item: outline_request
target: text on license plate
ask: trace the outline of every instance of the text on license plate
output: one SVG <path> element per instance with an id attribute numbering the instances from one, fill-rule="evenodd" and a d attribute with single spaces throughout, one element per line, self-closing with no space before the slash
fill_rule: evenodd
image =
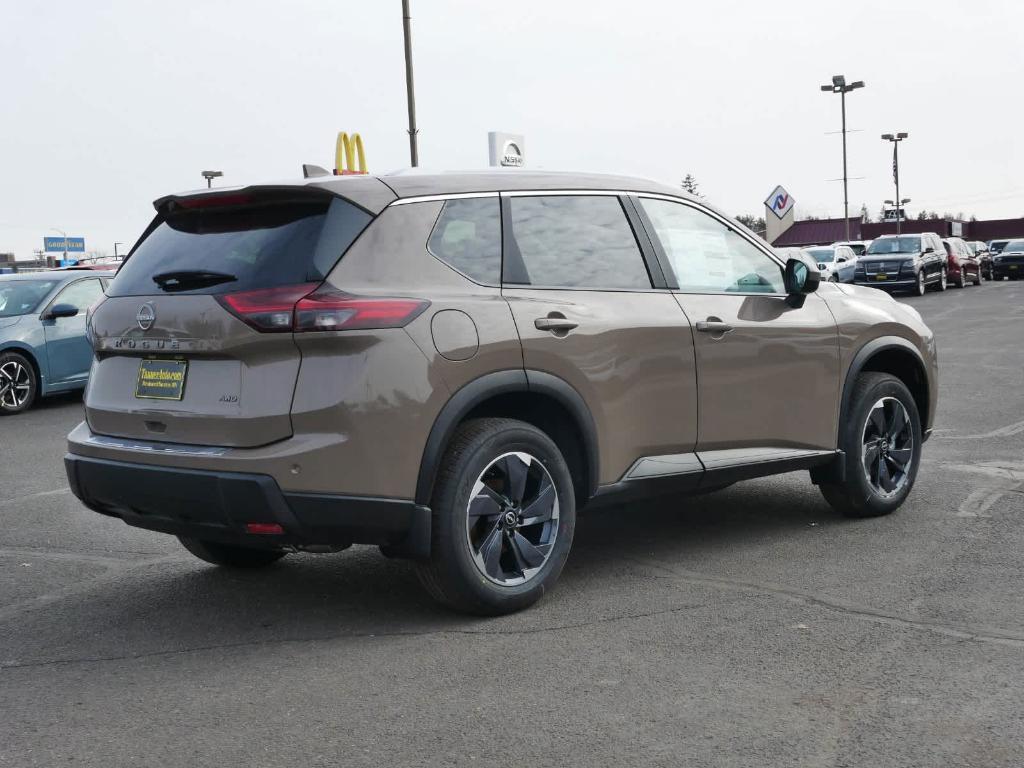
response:
<path id="1" fill-rule="evenodd" d="M 876 274 L 875 279 L 880 281 L 887 280 L 887 275 L 883 274 Z"/>
<path id="2" fill-rule="evenodd" d="M 142 359 L 140 363 L 135 393 L 136 398 L 171 400 L 181 400 L 183 396 L 188 362 L 181 360 Z"/>

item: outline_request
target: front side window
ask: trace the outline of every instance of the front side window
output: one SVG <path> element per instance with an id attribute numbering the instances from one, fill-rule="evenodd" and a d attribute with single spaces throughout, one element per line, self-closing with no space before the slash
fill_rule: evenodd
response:
<path id="1" fill-rule="evenodd" d="M 0 284 L 0 318 L 10 317 L 28 314 L 35 311 L 48 294 L 55 288 L 56 282 L 49 280 L 2 280 Z"/>
<path id="2" fill-rule="evenodd" d="M 711 216 L 690 206 L 665 200 L 642 198 L 640 202 L 652 223 L 674 273 L 681 291 L 693 293 L 785 293 L 781 267 L 766 254 L 735 231 Z"/>
<path id="3" fill-rule="evenodd" d="M 428 240 L 428 248 L 434 256 L 476 282 L 491 285 L 499 285 L 501 272 L 501 233 L 500 204 L 497 196 L 488 198 L 456 199 L 446 201 Z"/>
<path id="4" fill-rule="evenodd" d="M 618 197 L 601 195 L 514 197 L 510 198 L 511 226 L 517 253 L 505 256 L 522 261 L 509 270 L 510 282 L 527 283 L 535 286 L 632 290 L 652 288 L 640 249 Z"/>
<path id="5" fill-rule="evenodd" d="M 103 293 L 102 285 L 98 279 L 85 279 L 73 283 L 60 292 L 54 300 L 52 304 L 67 304 L 75 307 L 83 312 L 98 300 Z"/>

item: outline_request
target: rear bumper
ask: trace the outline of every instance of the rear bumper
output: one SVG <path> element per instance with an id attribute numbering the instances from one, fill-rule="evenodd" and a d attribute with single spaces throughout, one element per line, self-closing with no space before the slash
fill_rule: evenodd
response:
<path id="1" fill-rule="evenodd" d="M 994 264 L 992 268 L 993 274 L 998 277 L 1003 277 L 1024 275 L 1024 264 Z"/>
<path id="2" fill-rule="evenodd" d="M 390 554 L 418 558 L 429 557 L 431 510 L 407 500 L 321 494 L 283 493 L 275 480 L 268 475 L 175 468 L 94 458 L 69 453 L 65 457 L 65 466 L 71 490 L 88 508 L 144 529 L 236 545 L 258 547 L 344 547 L 354 543 L 382 545 Z M 284 533 L 256 534 L 247 532 L 248 523 L 278 524 Z"/>

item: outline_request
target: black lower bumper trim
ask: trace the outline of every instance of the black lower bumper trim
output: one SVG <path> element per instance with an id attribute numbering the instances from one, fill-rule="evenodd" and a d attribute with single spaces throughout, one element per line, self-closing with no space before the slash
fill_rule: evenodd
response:
<path id="1" fill-rule="evenodd" d="M 268 547 L 326 545 L 345 546 L 355 543 L 383 545 L 393 554 L 410 557 L 429 557 L 431 511 L 408 500 L 321 494 L 283 493 L 275 480 L 268 475 L 173 468 L 92 458 L 69 454 L 64 459 L 71 490 L 90 510 L 120 518 L 132 526 L 177 535 L 246 546 Z M 283 530 L 282 534 L 248 534 L 247 523 L 277 523 Z"/>

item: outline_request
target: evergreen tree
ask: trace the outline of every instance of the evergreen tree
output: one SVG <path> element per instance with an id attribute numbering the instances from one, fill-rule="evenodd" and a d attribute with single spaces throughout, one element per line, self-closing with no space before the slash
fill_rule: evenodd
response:
<path id="1" fill-rule="evenodd" d="M 682 189 L 688 193 L 696 197 L 702 197 L 699 191 L 699 187 L 698 183 L 693 175 L 688 173 L 682 181 L 681 184 Z"/>

